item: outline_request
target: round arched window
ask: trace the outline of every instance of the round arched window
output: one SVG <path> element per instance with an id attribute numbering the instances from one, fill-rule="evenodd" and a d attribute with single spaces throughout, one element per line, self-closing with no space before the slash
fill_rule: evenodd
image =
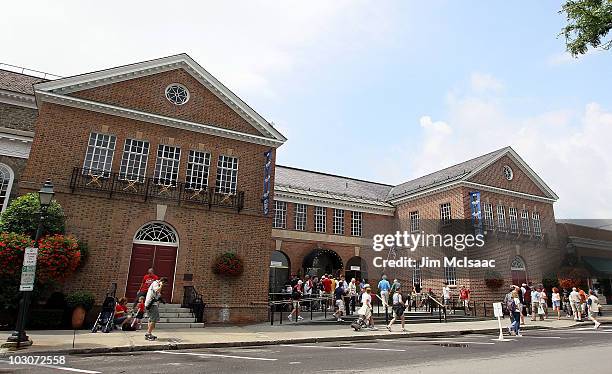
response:
<path id="1" fill-rule="evenodd" d="M 190 96 L 189 92 L 186 87 L 178 83 L 174 83 L 165 88 L 165 95 L 167 99 L 171 102 L 176 105 L 183 105 L 189 100 Z"/>
<path id="2" fill-rule="evenodd" d="M 162 222 L 151 222 L 144 225 L 136 234 L 134 238 L 134 243 L 151 244 L 162 244 L 172 246 L 178 246 L 178 238 L 175 230 L 168 225 Z"/>

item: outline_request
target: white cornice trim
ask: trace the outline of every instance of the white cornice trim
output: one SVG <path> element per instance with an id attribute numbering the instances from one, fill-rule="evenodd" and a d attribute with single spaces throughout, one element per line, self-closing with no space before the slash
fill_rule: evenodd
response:
<path id="1" fill-rule="evenodd" d="M 574 236 L 569 236 L 568 241 L 578 247 L 600 250 L 612 251 L 612 241 L 598 240 L 580 237 Z"/>
<path id="2" fill-rule="evenodd" d="M 177 69 L 183 69 L 191 75 L 213 93 L 265 136 L 282 143 L 288 140 L 267 121 L 230 90 L 190 57 L 186 53 L 148 61 L 142 62 L 81 75 L 35 84 L 35 89 L 43 91 L 65 94 L 140 77 Z"/>
<path id="3" fill-rule="evenodd" d="M 59 94 L 36 90 L 37 103 L 45 102 L 77 108 L 131 119 L 176 128 L 217 136 L 233 139 L 241 141 L 275 147 L 282 145 L 283 141 L 221 128 L 214 126 L 187 121 L 126 108 L 96 102 Z"/>
<path id="4" fill-rule="evenodd" d="M 530 194 L 525 193 L 496 187 L 477 183 L 464 181 L 462 185 L 466 187 L 470 187 L 492 192 L 513 196 L 541 202 L 554 203 L 556 200 L 556 198 L 552 198 Z"/>
<path id="5" fill-rule="evenodd" d="M 540 196 L 509 190 L 487 185 L 459 180 L 454 182 L 433 188 L 419 192 L 419 193 L 396 199 L 391 199 L 389 200 L 392 204 L 397 205 L 423 197 L 438 193 L 444 191 L 459 187 L 464 187 L 471 188 L 507 195 L 526 199 L 536 201 L 550 203 L 554 203 L 556 199 Z"/>
<path id="6" fill-rule="evenodd" d="M 395 207 L 385 207 L 372 205 L 364 203 L 360 203 L 340 200 L 297 193 L 294 192 L 278 191 L 275 188 L 274 197 L 275 200 L 293 203 L 297 203 L 320 206 L 330 208 L 342 209 L 374 214 L 390 216 L 394 216 L 395 212 Z"/>
<path id="7" fill-rule="evenodd" d="M 272 237 L 275 239 L 279 239 L 296 240 L 318 242 L 332 243 L 359 246 L 366 246 L 370 247 L 372 244 L 372 239 L 361 237 L 341 235 L 335 235 L 323 233 L 316 233 L 304 231 L 300 231 L 281 229 L 272 229 Z M 283 249 L 282 242 L 281 244 L 281 250 Z"/>
<path id="8" fill-rule="evenodd" d="M 29 95 L 0 89 L 0 103 L 3 103 L 23 107 L 33 109 L 37 109 L 35 98 L 33 95 Z"/>
<path id="9" fill-rule="evenodd" d="M 465 179 L 471 178 L 472 177 L 488 167 L 500 159 L 504 156 L 509 155 L 523 170 L 532 181 L 536 183 L 545 192 L 551 196 L 554 201 L 558 200 L 558 196 L 552 190 L 526 162 L 520 157 L 516 151 L 510 147 L 506 147 L 506 151 L 502 152 L 492 159 L 473 170 L 469 174 Z"/>

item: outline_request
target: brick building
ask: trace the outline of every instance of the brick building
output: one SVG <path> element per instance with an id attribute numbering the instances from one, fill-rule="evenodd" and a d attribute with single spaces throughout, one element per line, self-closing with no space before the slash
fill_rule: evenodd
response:
<path id="1" fill-rule="evenodd" d="M 276 255 L 270 273 L 276 277 L 286 278 L 290 273 L 317 275 L 336 272 L 341 269 L 347 277 L 363 276 L 375 284 L 383 273 L 410 286 L 417 284 L 426 289 L 431 288 L 439 295 L 444 281 L 452 286 L 467 285 L 479 301 L 495 301 L 507 290 L 507 286 L 528 281 L 539 283 L 547 272 L 555 270 L 558 265 L 559 251 L 553 206 L 557 196 L 521 158 L 512 148 L 507 147 L 396 186 L 375 183 L 280 166 L 276 169 L 275 204 L 276 212 L 273 222 Z M 390 258 L 388 252 L 378 253 L 372 250 L 372 235 L 406 231 L 414 233 L 466 233 L 472 230 L 470 192 L 480 192 L 483 229 L 485 234 L 485 246 L 460 252 L 440 246 L 432 246 L 413 253 L 396 248 L 392 257 L 411 256 L 415 258 L 426 257 L 433 259 L 456 256 L 480 259 L 495 259 L 496 269 L 504 279 L 505 286 L 498 289 L 489 289 L 484 282 L 487 269 L 455 267 L 399 268 L 374 267 L 374 257 Z M 276 288 L 282 281 L 271 279 L 271 285 Z M 291 271 L 279 272 L 287 263 Z"/>
<path id="2" fill-rule="evenodd" d="M 81 289 L 94 291 L 99 299 L 111 283 L 117 283 L 119 294 L 133 294 L 144 271 L 151 266 L 173 281 L 165 297 L 180 303 L 186 287 L 195 287 L 208 303 L 208 321 L 252 322 L 266 319 L 267 277 L 260 269 L 269 267 L 270 290 L 277 291 L 290 275 L 333 273 L 376 281 L 384 272 L 406 284 L 432 288 L 439 294 L 442 282 L 470 287 L 479 301 L 497 300 L 510 284 L 529 280 L 537 284 L 548 271 L 556 269 L 562 256 L 558 242 L 553 205 L 558 197 L 512 148 L 507 147 L 396 186 L 273 164 L 277 148 L 286 140 L 274 127 L 185 54 L 65 78 L 49 80 L 12 72 L 0 72 L 0 177 L 3 164 L 9 168 L 4 199 L 18 190 L 10 187 L 19 181 L 19 194 L 37 190 L 50 177 L 67 216 L 67 230 L 87 242 L 92 254 L 84 269 L 68 282 L 66 291 Z M 461 253 L 449 248 L 431 247 L 414 254 L 404 250 L 373 252 L 373 235 L 400 231 L 433 233 L 453 230 L 446 223 L 459 222 L 473 232 L 470 193 L 479 191 L 486 246 Z M 484 286 L 485 268 L 375 268 L 373 258 L 409 256 L 438 258 L 453 255 L 494 259 L 506 286 L 496 290 Z M 214 257 L 229 250 L 245 258 L 245 273 L 238 279 L 221 278 L 210 271 Z M 274 198 L 268 216 L 262 210 L 265 152 L 271 150 L 272 164 L 270 182 Z"/>

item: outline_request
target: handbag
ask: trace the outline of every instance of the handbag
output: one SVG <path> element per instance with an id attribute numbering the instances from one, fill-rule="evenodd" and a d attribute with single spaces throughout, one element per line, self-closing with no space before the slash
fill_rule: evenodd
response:
<path id="1" fill-rule="evenodd" d="M 542 305 L 540 304 L 538 308 L 538 314 L 543 315 L 544 313 L 544 309 Z"/>

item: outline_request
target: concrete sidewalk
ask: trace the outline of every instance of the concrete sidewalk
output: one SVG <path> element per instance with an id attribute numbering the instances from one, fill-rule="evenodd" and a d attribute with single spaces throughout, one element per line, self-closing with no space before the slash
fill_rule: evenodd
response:
<path id="1" fill-rule="evenodd" d="M 1 354 L 47 353 L 60 354 L 77 354 L 123 352 L 176 349 L 212 348 L 284 344 L 325 342 L 349 340 L 368 340 L 395 337 L 438 337 L 474 333 L 494 333 L 499 331 L 497 319 L 482 321 L 439 323 L 429 323 L 406 325 L 408 333 L 401 333 L 399 324 L 394 325 L 394 332 L 389 333 L 383 325 L 378 325 L 379 331 L 364 330 L 356 332 L 348 326 L 294 325 L 290 323 L 272 326 L 268 324 L 261 324 L 237 327 L 210 327 L 179 330 L 155 330 L 158 340 L 153 342 L 144 340 L 144 330 L 131 332 L 115 331 L 106 334 L 99 332 L 94 334 L 86 330 L 73 331 L 65 330 L 27 331 L 34 345 L 17 351 L 4 350 Z M 578 325 L 593 326 L 591 322 L 577 323 L 570 319 L 549 319 L 544 321 L 528 322 L 522 329 L 562 329 Z M 501 321 L 505 332 L 509 322 L 507 318 Z M 601 318 L 601 322 L 612 323 L 612 317 Z"/>

